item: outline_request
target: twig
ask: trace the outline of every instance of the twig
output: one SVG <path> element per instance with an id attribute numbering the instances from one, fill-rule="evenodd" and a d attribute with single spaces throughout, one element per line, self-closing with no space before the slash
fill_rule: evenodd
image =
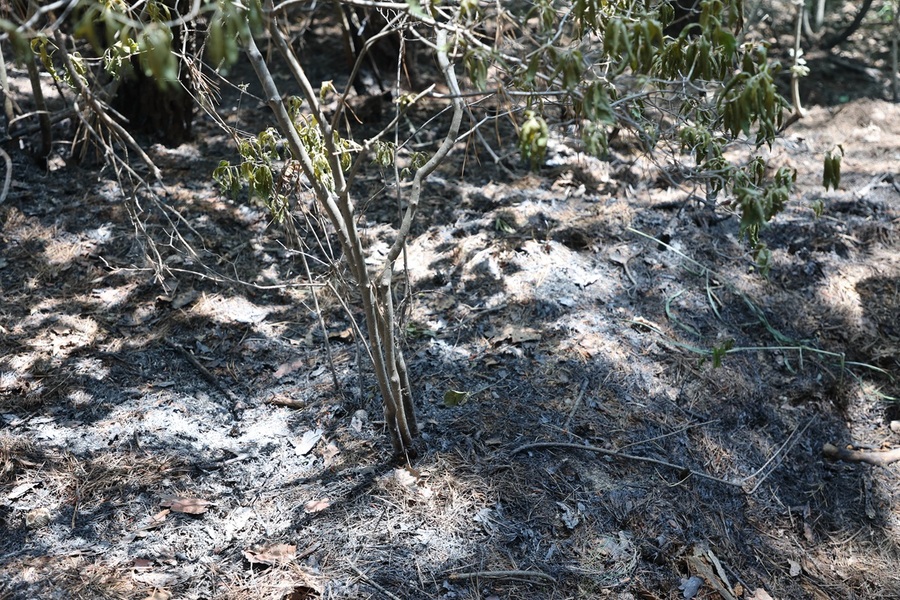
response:
<path id="1" fill-rule="evenodd" d="M 582 383 L 578 396 L 577 396 L 569 413 L 566 421 L 564 426 L 564 430 L 568 430 L 575 413 L 579 406 L 584 395 L 589 382 L 588 378 L 585 378 Z"/>
<path id="2" fill-rule="evenodd" d="M 356 573 L 358 577 L 392 600 L 401 600 L 400 598 L 377 583 L 354 565 L 350 564 L 351 569 Z"/>
<path id="3" fill-rule="evenodd" d="M 509 570 L 505 571 L 482 571 L 453 573 L 448 575 L 448 579 L 452 581 L 479 578 L 484 578 L 499 579 L 525 577 L 526 578 L 536 578 L 555 584 L 556 582 L 555 578 L 545 573 L 539 571 L 517 570 Z"/>
<path id="4" fill-rule="evenodd" d="M 689 469 L 684 466 L 657 459 L 632 455 L 588 445 L 559 442 L 540 442 L 521 446 L 513 450 L 510 454 L 514 455 L 525 451 L 548 448 L 564 448 L 589 451 L 604 455 L 640 462 L 654 464 L 692 475 L 700 478 L 735 487 L 742 488 L 746 480 L 735 481 L 724 479 Z"/>
<path id="5" fill-rule="evenodd" d="M 231 411 L 236 414 L 239 409 L 241 402 L 237 395 L 210 372 L 205 366 L 201 364 L 197 358 L 183 347 L 167 337 L 165 340 L 166 345 L 175 350 L 195 367 L 204 379 L 228 398 L 231 403 Z"/>
<path id="6" fill-rule="evenodd" d="M 7 197 L 10 189 L 13 165 L 10 157 L 6 151 L 0 148 L 0 154 L 5 162 L 6 170 L 2 192 L 0 192 L 0 204 L 3 204 Z"/>
<path id="7" fill-rule="evenodd" d="M 900 461 L 900 448 L 886 451 L 871 451 L 851 450 L 837 447 L 827 442 L 823 448 L 822 452 L 824 457 L 834 461 L 856 462 L 860 462 L 882 467 L 886 467 L 892 463 Z"/>
<path id="8" fill-rule="evenodd" d="M 754 473 L 744 479 L 745 482 L 750 480 L 756 477 L 765 470 L 777 457 L 785 455 L 792 448 L 813 422 L 813 418 L 810 418 L 801 430 L 796 428 L 775 453 Z M 747 493 L 750 494 L 754 493 L 761 485 L 777 468 L 780 464 L 780 460 L 776 465 L 763 476 L 757 480 Z"/>

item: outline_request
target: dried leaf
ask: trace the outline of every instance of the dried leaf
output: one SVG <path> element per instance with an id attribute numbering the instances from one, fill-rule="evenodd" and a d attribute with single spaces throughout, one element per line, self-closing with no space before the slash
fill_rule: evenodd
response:
<path id="1" fill-rule="evenodd" d="M 296 546 L 289 544 L 275 544 L 270 546 L 249 549 L 244 551 L 244 557 L 252 564 L 264 564 L 272 566 L 280 565 L 284 565 L 294 560 L 296 556 Z"/>
<path id="2" fill-rule="evenodd" d="M 340 450 L 335 443 L 331 442 L 332 443 L 328 443 L 322 452 L 322 457 L 324 460 L 326 466 L 330 465 L 333 461 L 334 457 L 340 454 Z"/>
<path id="3" fill-rule="evenodd" d="M 139 570 L 147 570 L 153 566 L 153 561 L 149 559 L 143 558 L 136 558 L 133 562 L 132 568 Z"/>
<path id="4" fill-rule="evenodd" d="M 37 485 L 37 482 L 27 482 L 18 485 L 11 490 L 7 496 L 7 499 L 11 501 L 19 498 L 23 496 Z"/>
<path id="5" fill-rule="evenodd" d="M 286 362 L 280 365 L 276 370 L 274 374 L 275 379 L 279 379 L 292 372 L 304 366 L 304 361 L 302 358 L 298 358 L 291 361 Z"/>
<path id="6" fill-rule="evenodd" d="M 148 584 L 158 588 L 162 588 L 166 586 L 171 586 L 178 583 L 178 579 L 175 575 L 158 572 L 137 572 L 132 574 L 132 578 L 138 582 Z"/>
<path id="7" fill-rule="evenodd" d="M 307 513 L 313 513 L 321 511 L 327 509 L 330 505 L 330 500 L 326 498 L 318 500 L 312 500 L 306 503 L 304 508 Z"/>
<path id="8" fill-rule="evenodd" d="M 686 600 L 690 600 L 696 596 L 704 582 L 702 578 L 697 576 L 693 576 L 687 579 L 683 579 L 679 587 L 683 592 L 683 596 Z"/>
<path id="9" fill-rule="evenodd" d="M 394 469 L 394 476 L 397 482 L 401 485 L 408 488 L 415 488 L 421 473 L 409 466 Z"/>
<path id="10" fill-rule="evenodd" d="M 323 429 L 312 430 L 306 431 L 300 439 L 294 442 L 295 450 L 296 454 L 302 456 L 308 454 L 321 438 L 323 433 Z"/>
<path id="11" fill-rule="evenodd" d="M 774 600 L 772 596 L 763 588 L 757 588 L 749 597 L 748 595 L 748 600 Z"/>
<path id="12" fill-rule="evenodd" d="M 210 502 L 202 499 L 194 498 L 168 497 L 161 500 L 161 506 L 170 508 L 171 511 L 187 514 L 197 515 L 205 513 L 208 509 Z"/>
<path id="13" fill-rule="evenodd" d="M 165 520 L 170 513 L 170 509 L 164 509 L 155 514 L 148 517 L 145 521 L 141 523 L 140 527 L 143 531 L 157 527 L 165 522 Z"/>
<path id="14" fill-rule="evenodd" d="M 148 596 L 143 600 L 168 600 L 173 596 L 170 592 L 160 589 L 156 589 Z"/>
<path id="15" fill-rule="evenodd" d="M 52 520 L 52 516 L 48 508 L 40 507 L 27 512 L 25 516 L 26 527 L 30 529 L 39 529 L 49 524 Z"/>
<path id="16" fill-rule="evenodd" d="M 789 561 L 790 566 L 790 570 L 789 572 L 791 577 L 796 577 L 800 575 L 802 571 L 802 568 L 799 562 L 792 560 Z"/>
<path id="17" fill-rule="evenodd" d="M 501 342 L 507 341 L 512 344 L 516 344 L 541 341 L 542 337 L 541 334 L 533 328 L 510 324 L 507 324 L 498 332 L 494 334 L 491 338 L 492 343 L 497 344 Z"/>
<path id="18" fill-rule="evenodd" d="M 197 290 L 189 290 L 175 296 L 171 301 L 171 307 L 176 310 L 188 305 L 198 298 L 200 294 Z"/>

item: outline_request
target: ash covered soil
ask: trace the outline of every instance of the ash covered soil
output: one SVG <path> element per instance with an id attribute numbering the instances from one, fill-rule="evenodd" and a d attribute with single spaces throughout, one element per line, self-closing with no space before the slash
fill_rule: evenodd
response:
<path id="1" fill-rule="evenodd" d="M 688 199 L 696 191 L 657 164 L 621 151 L 605 161 L 588 158 L 559 140 L 539 173 L 494 166 L 488 157 L 462 145 L 430 181 L 406 257 L 410 287 L 401 286 L 405 344 L 421 430 L 421 455 L 411 465 L 393 461 L 374 382 L 348 312 L 334 294 L 345 280 L 313 263 L 317 286 L 308 286 L 303 262 L 262 207 L 225 197 L 210 180 L 215 164 L 235 150 L 206 117 L 197 119 L 197 141 L 174 149 L 150 148 L 166 182 L 150 196 L 127 202 L 111 171 L 52 161 L 47 171 L 15 155 L 12 190 L 0 210 L 0 598 L 335 598 L 471 599 L 654 598 L 900 598 L 898 469 L 823 458 L 824 444 L 880 451 L 900 446 L 900 409 L 886 397 L 900 397 L 900 106 L 865 98 L 835 107 L 815 107 L 770 150 L 771 164 L 800 170 L 792 204 L 762 235 L 773 252 L 769 277 L 759 276 L 735 220 Z M 362 225 L 373 248 L 389 239 L 397 205 L 374 172 L 364 177 L 359 194 L 370 202 Z M 846 152 L 840 190 L 824 192 L 820 184 L 822 154 L 839 142 Z M 247 95 L 228 118 L 265 120 L 264 110 Z"/>

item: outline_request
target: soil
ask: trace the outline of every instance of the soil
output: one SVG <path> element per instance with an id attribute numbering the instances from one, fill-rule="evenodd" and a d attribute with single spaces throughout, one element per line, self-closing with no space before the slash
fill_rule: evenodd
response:
<path id="1" fill-rule="evenodd" d="M 221 157 L 234 160 L 234 147 L 207 115 L 197 117 L 195 141 L 174 148 L 150 147 L 166 185 L 129 200 L 112 171 L 53 159 L 44 170 L 16 151 L 11 192 L 0 211 L 0 598 L 556 599 L 571 598 L 900 598 L 900 513 L 898 468 L 829 460 L 824 445 L 881 451 L 900 445 L 900 319 L 900 106 L 867 97 L 839 105 L 815 106 L 769 152 L 772 166 L 791 165 L 800 173 L 794 200 L 762 235 L 772 252 L 772 271 L 761 277 L 733 218 L 693 201 L 689 184 L 672 186 L 658 165 L 620 148 L 605 162 L 582 155 L 563 140 L 554 140 L 546 165 L 538 173 L 495 164 L 474 146 L 461 146 L 431 180 L 407 253 L 409 286 L 400 285 L 406 347 L 421 431 L 421 454 L 411 465 L 393 460 L 373 379 L 351 322 L 362 317 L 335 297 L 343 275 L 319 266 L 320 250 L 308 252 L 317 287 L 308 285 L 304 263 L 263 207 L 221 194 L 210 176 Z M 370 199 L 362 225 L 374 248 L 388 236 L 396 208 L 377 171 L 363 176 L 360 197 Z M 222 114 L 235 126 L 254 132 L 269 119 L 251 91 L 223 90 Z M 846 152 L 840 189 L 821 189 L 821 156 L 838 143 Z M 27 90 L 22 74 L 12 70 L 12 82 Z"/>

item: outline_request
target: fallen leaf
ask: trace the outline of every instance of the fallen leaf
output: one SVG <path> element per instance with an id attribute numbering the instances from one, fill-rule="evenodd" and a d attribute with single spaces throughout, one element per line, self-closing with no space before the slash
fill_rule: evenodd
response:
<path id="1" fill-rule="evenodd" d="M 161 500 L 161 506 L 170 508 L 171 511 L 180 513 L 196 515 L 205 513 L 208 509 L 210 502 L 202 499 L 194 498 L 168 497 Z"/>
<path id="2" fill-rule="evenodd" d="M 682 579 L 679 589 L 683 591 L 683 596 L 686 600 L 690 600 L 696 596 L 704 582 L 702 578 L 697 576 L 693 576 L 687 579 Z"/>
<path id="3" fill-rule="evenodd" d="M 27 512 L 25 516 L 26 527 L 30 529 L 39 529 L 49 524 L 53 518 L 48 508 L 40 507 Z"/>
<path id="4" fill-rule="evenodd" d="M 340 331 L 336 332 L 329 332 L 328 337 L 329 341 L 339 341 L 343 342 L 348 343 L 352 342 L 353 338 L 353 332 L 352 328 L 348 326 L 348 327 Z"/>
<path id="5" fill-rule="evenodd" d="M 143 600 L 168 600 L 172 597 L 171 593 L 161 589 L 157 589 L 148 596 Z"/>
<path id="6" fill-rule="evenodd" d="M 27 482 L 18 485 L 12 489 L 9 493 L 7 497 L 8 500 L 15 500 L 23 496 L 37 485 L 37 482 Z"/>
<path id="7" fill-rule="evenodd" d="M 515 344 L 540 341 L 542 338 L 541 334 L 533 328 L 510 324 L 507 324 L 498 332 L 494 334 L 491 338 L 492 343 L 496 344 L 505 341 Z"/>
<path id="8" fill-rule="evenodd" d="M 748 600 L 774 600 L 772 596 L 763 588 L 757 588 L 749 597 L 748 595 Z"/>
<path id="9" fill-rule="evenodd" d="M 448 407 L 454 407 L 464 405 L 468 400 L 470 396 L 470 392 L 451 390 L 445 392 L 443 399 L 444 405 Z"/>
<path id="10" fill-rule="evenodd" d="M 171 301 L 171 307 L 176 310 L 185 306 L 191 303 L 199 297 L 199 292 L 195 290 L 189 290 L 175 296 Z"/>
<path id="11" fill-rule="evenodd" d="M 308 454 L 321 438 L 323 433 L 323 429 L 312 430 L 306 431 L 300 439 L 294 442 L 295 450 L 296 454 L 302 456 Z"/>
<path id="12" fill-rule="evenodd" d="M 314 500 L 308 501 L 305 505 L 305 511 L 308 513 L 312 513 L 319 512 L 326 509 L 331 505 L 329 499 L 325 498 L 326 499 Z"/>
<path id="13" fill-rule="evenodd" d="M 334 457 L 340 454 L 340 450 L 337 445 L 333 443 L 328 443 L 322 452 L 322 457 L 324 460 L 326 466 L 329 466 L 333 461 Z"/>
<path id="14" fill-rule="evenodd" d="M 292 372 L 304 366 L 304 361 L 301 357 L 281 364 L 276 370 L 274 374 L 275 379 L 279 379 Z"/>
<path id="15" fill-rule="evenodd" d="M 354 414 L 351 420 L 350 427 L 358 433 L 361 433 L 363 427 L 368 420 L 368 413 L 364 410 L 357 410 Z"/>
<path id="16" fill-rule="evenodd" d="M 790 577 L 796 577 L 800 575 L 802 571 L 802 568 L 798 561 L 791 560 L 789 561 L 790 567 Z"/>
<path id="17" fill-rule="evenodd" d="M 132 574 L 132 578 L 136 581 L 154 586 L 158 588 L 174 585 L 178 583 L 178 577 L 171 574 L 156 572 L 137 572 Z"/>
<path id="18" fill-rule="evenodd" d="M 418 480 L 420 476 L 420 472 L 408 466 L 394 469 L 394 476 L 397 482 L 403 486 L 408 488 L 412 488 L 416 487 Z"/>
<path id="19" fill-rule="evenodd" d="M 284 565 L 294 560 L 296 556 L 296 546 L 289 544 L 274 544 L 274 545 L 249 549 L 244 551 L 244 557 L 252 564 L 264 564 L 272 566 Z"/>
<path id="20" fill-rule="evenodd" d="M 143 558 L 136 558 L 133 562 L 132 568 L 139 570 L 146 570 L 152 567 L 154 562 L 149 559 Z"/>

